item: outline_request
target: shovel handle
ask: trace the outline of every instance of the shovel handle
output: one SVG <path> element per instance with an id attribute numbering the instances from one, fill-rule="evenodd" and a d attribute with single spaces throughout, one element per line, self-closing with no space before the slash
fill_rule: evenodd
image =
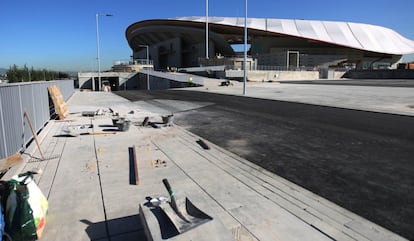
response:
<path id="1" fill-rule="evenodd" d="M 172 208 L 180 218 L 184 220 L 185 222 L 190 223 L 183 215 L 178 208 L 174 195 L 173 191 L 169 182 L 168 179 L 164 178 L 162 181 L 168 192 L 170 196 L 170 204 Z"/>
<path id="2" fill-rule="evenodd" d="M 162 181 L 168 192 L 170 196 L 171 201 L 172 199 L 176 199 L 174 197 L 174 194 L 170 184 L 168 180 L 169 179 L 164 178 Z"/>
<path id="3" fill-rule="evenodd" d="M 178 207 L 176 203 L 175 196 L 174 198 L 174 193 L 168 180 L 169 179 L 164 178 L 162 181 L 168 192 L 170 197 L 170 201 L 171 205 L 173 208 L 177 213 L 179 212 Z"/>

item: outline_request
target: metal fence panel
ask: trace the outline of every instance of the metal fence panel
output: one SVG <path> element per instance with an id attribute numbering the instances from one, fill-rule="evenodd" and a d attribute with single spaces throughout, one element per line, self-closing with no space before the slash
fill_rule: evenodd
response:
<path id="1" fill-rule="evenodd" d="M 49 104 L 49 97 L 47 87 L 54 84 L 58 85 L 61 90 L 63 96 L 66 101 L 69 99 L 74 92 L 74 84 L 73 80 L 58 80 L 60 81 L 37 82 L 13 84 L 0 85 L 0 159 L 4 158 L 23 150 L 28 142 L 33 138 L 33 136 L 27 121 L 24 117 L 24 111 L 27 112 L 31 120 L 33 126 L 36 132 L 40 131 L 45 125 L 50 118 Z"/>
<path id="2" fill-rule="evenodd" d="M 49 104 L 47 86 L 45 83 L 41 83 L 37 85 L 33 85 L 33 99 L 34 109 L 36 112 L 34 116 L 32 117 L 35 119 L 36 125 L 35 127 L 38 132 L 44 125 L 46 119 L 47 121 L 50 117 L 49 110 Z"/>
<path id="3" fill-rule="evenodd" d="M 26 118 L 24 118 L 23 113 L 26 111 L 31 121 L 34 128 L 36 128 L 36 124 L 35 111 L 33 100 L 33 85 L 20 85 L 18 86 L 20 93 L 20 101 L 21 105 L 19 109 L 22 112 L 20 112 L 23 117 L 23 130 L 24 130 L 23 134 L 24 144 L 28 142 L 31 139 L 32 135 L 28 122 Z"/>
<path id="4" fill-rule="evenodd" d="M 1 95 L 2 97 L 2 88 L 0 88 L 0 158 L 5 157 L 6 155 L 7 147 L 6 136 L 5 138 L 4 124 L 3 111 L 2 100 Z"/>
<path id="5" fill-rule="evenodd" d="M 3 128 L 6 141 L 7 145 L 7 148 L 3 147 L 1 148 L 5 148 L 5 152 L 6 156 L 12 155 L 20 149 L 22 145 L 23 141 L 23 131 L 21 107 L 19 85 L 13 85 L 11 86 L 2 87 L 1 91 L 0 96 L 2 104 L 3 124 Z"/>

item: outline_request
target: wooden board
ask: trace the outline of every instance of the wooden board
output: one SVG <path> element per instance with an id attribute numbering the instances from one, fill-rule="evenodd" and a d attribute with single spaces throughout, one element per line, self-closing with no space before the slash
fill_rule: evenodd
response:
<path id="1" fill-rule="evenodd" d="M 0 162 L 0 171 L 6 170 L 16 165 L 21 163 L 23 160 L 23 159 L 20 153 L 17 153 L 4 159 L 1 159 Z"/>
<path id="2" fill-rule="evenodd" d="M 34 138 L 38 148 L 39 152 L 41 155 L 42 159 L 44 159 L 44 156 L 42 151 L 41 146 L 39 141 L 35 130 L 33 126 L 29 116 L 27 112 L 25 110 L 24 115 L 25 116 L 27 120 L 33 135 L 33 139 Z"/>
<path id="3" fill-rule="evenodd" d="M 139 185 L 140 184 L 138 164 L 137 154 L 136 153 L 136 149 L 135 144 L 132 148 L 132 155 L 134 156 L 132 156 L 134 168 L 134 175 L 135 181 L 135 185 Z"/>
<path id="4" fill-rule="evenodd" d="M 56 85 L 50 85 L 52 86 L 48 86 L 48 90 L 53 102 L 56 112 L 58 115 L 60 120 L 62 120 L 66 118 L 69 114 L 67 106 L 62 94 L 58 86 Z"/>

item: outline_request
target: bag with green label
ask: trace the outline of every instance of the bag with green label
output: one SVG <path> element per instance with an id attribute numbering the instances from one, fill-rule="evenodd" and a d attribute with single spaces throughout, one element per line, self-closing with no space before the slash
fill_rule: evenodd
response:
<path id="1" fill-rule="evenodd" d="M 48 208 L 48 203 L 46 198 L 33 180 L 33 176 L 31 172 L 28 172 L 14 177 L 8 181 L 9 185 L 9 192 L 6 203 L 5 216 L 5 231 L 11 236 L 13 241 L 28 241 L 40 239 L 46 222 L 46 216 Z"/>

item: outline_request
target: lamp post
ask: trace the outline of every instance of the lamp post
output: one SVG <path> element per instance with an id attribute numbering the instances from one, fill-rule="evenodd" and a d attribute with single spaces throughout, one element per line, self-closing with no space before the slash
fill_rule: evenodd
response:
<path id="1" fill-rule="evenodd" d="M 243 83 L 243 95 L 246 95 L 246 90 L 247 72 L 247 68 L 246 70 L 247 64 L 247 5 L 247 0 L 245 0 L 245 12 L 244 29 L 244 66 Z"/>
<path id="2" fill-rule="evenodd" d="M 147 45 L 139 45 L 139 47 L 145 47 L 146 49 L 146 63 L 148 67 L 149 64 L 149 46 Z M 149 72 L 149 69 L 147 69 L 147 90 L 150 90 Z"/>
<path id="3" fill-rule="evenodd" d="M 206 27 L 205 25 L 206 31 L 206 35 L 205 33 L 206 37 L 206 59 L 209 59 L 209 31 L 208 27 L 209 23 L 209 16 L 208 7 L 209 9 L 208 4 L 208 0 L 206 0 Z"/>
<path id="4" fill-rule="evenodd" d="M 101 88 L 101 76 L 100 71 L 101 73 L 100 58 L 100 53 L 99 36 L 99 16 L 114 16 L 111 14 L 102 14 L 96 13 L 96 32 L 97 50 L 97 54 L 98 72 L 98 89 L 100 92 Z M 92 84 L 92 89 L 95 90 L 95 82 L 93 79 Z"/>

